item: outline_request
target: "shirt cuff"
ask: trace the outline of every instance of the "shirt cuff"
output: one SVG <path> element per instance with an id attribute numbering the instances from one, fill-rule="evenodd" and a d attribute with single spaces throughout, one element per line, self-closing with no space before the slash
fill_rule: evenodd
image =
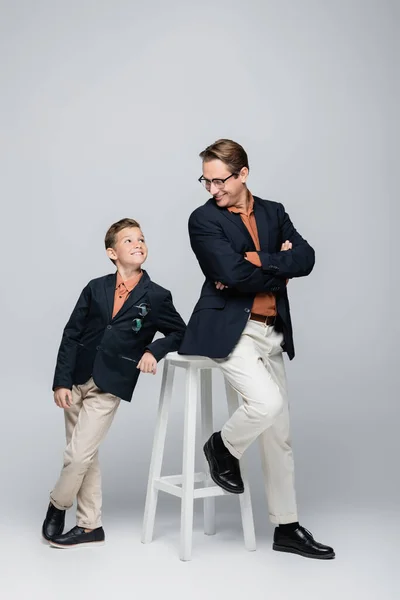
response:
<path id="1" fill-rule="evenodd" d="M 263 266 L 262 265 L 258 252 L 246 252 L 245 254 L 245 258 L 255 266 L 259 267 Z"/>

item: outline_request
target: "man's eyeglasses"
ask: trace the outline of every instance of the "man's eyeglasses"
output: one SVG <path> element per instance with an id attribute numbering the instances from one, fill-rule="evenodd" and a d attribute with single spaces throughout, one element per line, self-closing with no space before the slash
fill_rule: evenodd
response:
<path id="1" fill-rule="evenodd" d="M 212 183 L 217 189 L 222 189 L 224 186 L 226 181 L 230 179 L 232 177 L 237 177 L 239 173 L 232 173 L 232 174 L 224 179 L 217 178 L 209 180 L 203 177 L 205 176 L 201 176 L 198 180 L 209 192 Z"/>
<path id="2" fill-rule="evenodd" d="M 140 318 L 137 318 L 133 319 L 132 324 L 132 329 L 135 333 L 139 332 L 142 326 L 142 321 L 144 317 L 148 314 L 151 309 L 150 308 L 147 304 L 143 303 L 142 304 L 133 306 L 138 309 L 138 313 L 139 311 Z"/>

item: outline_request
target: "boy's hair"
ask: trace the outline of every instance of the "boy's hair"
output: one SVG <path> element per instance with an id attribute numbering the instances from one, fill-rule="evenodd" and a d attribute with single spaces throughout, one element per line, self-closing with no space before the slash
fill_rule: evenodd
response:
<path id="1" fill-rule="evenodd" d="M 239 174 L 242 168 L 246 166 L 249 170 L 249 166 L 247 154 L 243 147 L 238 143 L 228 139 L 219 139 L 201 152 L 199 156 L 202 158 L 203 162 L 207 162 L 218 159 L 222 161 L 229 169 L 233 174 Z"/>
<path id="2" fill-rule="evenodd" d="M 140 224 L 135 220 L 128 218 L 124 218 L 113 224 L 109 228 L 105 236 L 105 248 L 114 248 L 116 241 L 117 234 L 122 230 L 126 228 L 133 227 L 141 229 Z"/>
<path id="3" fill-rule="evenodd" d="M 106 233 L 105 238 L 105 248 L 114 248 L 116 241 L 117 234 L 122 230 L 126 228 L 133 227 L 141 229 L 140 224 L 136 220 L 128 218 L 124 218 L 115 223 L 111 225 Z M 111 262 L 115 264 L 114 260 L 110 258 Z"/>

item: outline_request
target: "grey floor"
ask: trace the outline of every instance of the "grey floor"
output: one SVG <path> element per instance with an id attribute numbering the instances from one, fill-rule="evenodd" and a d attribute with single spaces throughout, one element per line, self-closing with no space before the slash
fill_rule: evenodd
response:
<path id="1" fill-rule="evenodd" d="M 303 515 L 303 521 L 320 540 L 335 546 L 337 557 L 334 561 L 317 561 L 275 552 L 271 550 L 272 526 L 263 523 L 257 536 L 257 551 L 249 553 L 244 548 L 237 510 L 227 511 L 220 499 L 217 506 L 218 530 L 215 536 L 205 536 L 202 532 L 201 505 L 196 511 L 192 561 L 183 563 L 178 558 L 179 528 L 179 506 L 160 498 L 154 541 L 148 545 L 140 544 L 141 512 L 105 514 L 107 542 L 103 547 L 72 550 L 59 550 L 49 547 L 40 537 L 40 515 L 26 512 L 21 516 L 15 515 L 2 526 L 1 588 L 0 598 L 7 600 L 122 598 L 154 598 L 167 596 L 176 598 L 213 599 L 271 598 L 305 600 L 321 599 L 394 600 L 400 598 L 398 565 L 400 556 L 398 548 L 399 541 L 398 516 L 389 511 L 372 513 Z M 73 526 L 73 514 L 69 513 L 66 526 Z"/>

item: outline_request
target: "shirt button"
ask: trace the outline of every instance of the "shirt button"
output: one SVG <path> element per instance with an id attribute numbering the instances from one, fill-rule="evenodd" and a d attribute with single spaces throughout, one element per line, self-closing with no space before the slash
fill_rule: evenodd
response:
<path id="1" fill-rule="evenodd" d="M 112 326 L 111 325 L 107 325 L 107 329 L 112 329 Z"/>
<path id="2" fill-rule="evenodd" d="M 250 313 L 252 311 L 248 308 L 246 308 L 243 310 L 247 313 Z"/>

